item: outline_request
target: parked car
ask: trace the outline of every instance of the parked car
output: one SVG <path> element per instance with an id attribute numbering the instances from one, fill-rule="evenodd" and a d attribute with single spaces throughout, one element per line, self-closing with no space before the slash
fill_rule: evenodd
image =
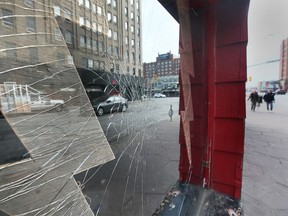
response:
<path id="1" fill-rule="evenodd" d="M 121 111 L 123 112 L 127 111 L 128 107 L 128 101 L 126 98 L 119 96 L 101 96 L 91 101 L 91 103 L 95 111 L 98 116 L 102 116 L 104 113 L 108 113 Z"/>
<path id="2" fill-rule="evenodd" d="M 274 94 L 281 95 L 285 95 L 286 93 L 286 91 L 282 89 L 277 89 L 274 93 Z"/>
<path id="3" fill-rule="evenodd" d="M 65 104 L 63 100 L 57 99 L 51 99 L 45 95 L 31 95 L 30 98 L 31 98 L 30 107 L 31 111 L 37 111 L 53 109 L 57 111 L 58 112 L 62 111 L 62 110 L 65 106 Z"/>
<path id="4" fill-rule="evenodd" d="M 161 93 L 156 93 L 155 95 L 154 93 L 154 98 L 166 98 L 166 95 L 165 95 Z"/>

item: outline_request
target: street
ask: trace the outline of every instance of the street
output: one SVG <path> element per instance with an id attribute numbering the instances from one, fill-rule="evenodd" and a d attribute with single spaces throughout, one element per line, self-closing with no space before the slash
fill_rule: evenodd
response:
<path id="1" fill-rule="evenodd" d="M 98 117 L 100 123 L 109 141 L 111 147 L 116 157 L 116 159 L 102 166 L 91 169 L 86 173 L 79 174 L 74 178 L 83 186 L 83 191 L 94 213 L 98 215 L 116 216 L 121 215 L 125 216 L 132 215 L 152 215 L 163 199 L 170 188 L 178 179 L 179 147 L 178 141 L 179 133 L 179 118 L 178 113 L 179 101 L 179 97 L 171 98 L 155 98 L 147 99 L 143 102 L 140 101 L 130 102 L 129 107 L 127 112 L 109 114 Z M 174 114 L 171 122 L 168 114 L 171 104 L 174 112 Z"/>
<path id="2" fill-rule="evenodd" d="M 163 99 L 154 99 L 143 102 L 130 103 L 128 112 L 109 115 L 99 117 L 99 121 L 108 137 L 110 145 L 117 158 L 103 166 L 92 169 L 87 173 L 83 173 L 76 176 L 76 180 L 83 186 L 83 193 L 86 195 L 92 209 L 96 215 L 124 215 L 151 215 L 163 199 L 166 193 L 178 179 L 179 146 L 178 141 L 179 131 L 178 98 L 167 98 Z M 288 216 L 287 202 L 288 198 L 288 162 L 287 158 L 288 150 L 287 142 L 288 138 L 288 133 L 286 125 L 288 118 L 287 114 L 288 106 L 288 95 L 277 95 L 273 113 L 267 112 L 264 102 L 253 113 L 250 109 L 250 100 L 246 104 L 246 119 L 245 148 L 243 170 L 242 204 L 243 204 L 244 215 L 279 216 Z M 171 103 L 174 111 L 173 122 L 169 120 L 168 111 Z M 124 125 L 128 126 L 129 130 L 124 131 Z M 122 136 L 114 131 L 123 132 Z"/>

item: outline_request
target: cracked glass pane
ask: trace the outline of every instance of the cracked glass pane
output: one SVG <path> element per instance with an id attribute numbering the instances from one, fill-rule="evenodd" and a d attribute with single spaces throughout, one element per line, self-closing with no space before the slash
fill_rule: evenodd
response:
<path id="1" fill-rule="evenodd" d="M 45 1 L 1 0 L 0 5 L 0 122 L 1 159 L 0 172 L 0 210 L 10 215 L 151 215 L 157 207 L 178 177 L 179 147 L 178 143 L 179 123 L 179 86 L 178 71 L 180 63 L 178 58 L 166 68 L 172 68 L 167 77 L 153 73 L 146 77 L 143 72 L 142 55 L 142 40 L 140 0 L 123 2 L 123 9 L 127 14 L 122 17 L 115 10 L 122 5 L 117 1 L 93 0 Z M 159 60 L 164 61 L 173 56 L 170 52 L 158 56 Z M 123 20 L 123 26 L 119 25 Z M 110 12 L 111 18 L 107 17 Z"/>

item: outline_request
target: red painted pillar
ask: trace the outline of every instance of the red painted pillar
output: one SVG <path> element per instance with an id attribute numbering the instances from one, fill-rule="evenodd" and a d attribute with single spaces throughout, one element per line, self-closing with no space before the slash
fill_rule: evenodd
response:
<path id="1" fill-rule="evenodd" d="M 181 91 L 180 96 L 180 113 L 193 113 L 194 118 L 190 121 L 188 126 L 181 115 L 180 135 L 179 139 L 181 152 L 179 168 L 181 181 L 204 186 L 238 199 L 241 195 L 242 174 L 245 122 L 245 93 L 246 71 L 247 21 L 249 0 L 227 0 L 191 1 L 179 0 L 177 3 L 180 26 L 180 47 L 181 77 L 185 76 L 185 80 L 180 82 Z M 187 109 L 187 91 L 191 91 L 192 110 Z M 191 53 L 190 64 L 185 53 L 188 49 Z M 187 26 L 187 13 L 189 13 L 189 26 Z M 187 77 L 190 85 L 187 89 Z M 184 132 L 189 127 L 189 134 Z"/>

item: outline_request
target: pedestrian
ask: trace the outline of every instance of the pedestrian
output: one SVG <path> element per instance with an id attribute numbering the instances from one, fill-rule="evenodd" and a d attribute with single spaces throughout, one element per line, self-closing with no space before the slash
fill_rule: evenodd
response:
<path id="1" fill-rule="evenodd" d="M 273 110 L 273 103 L 275 103 L 274 92 L 273 94 L 272 90 L 268 90 L 270 91 L 264 95 L 264 101 L 266 102 L 267 106 L 267 111 L 270 112 L 268 111 L 272 112 Z"/>
<path id="2" fill-rule="evenodd" d="M 249 100 L 251 100 L 251 111 L 255 111 L 256 105 L 257 101 L 258 103 L 259 97 L 259 96 L 256 90 L 253 90 L 253 91 L 250 95 L 248 99 Z"/>

